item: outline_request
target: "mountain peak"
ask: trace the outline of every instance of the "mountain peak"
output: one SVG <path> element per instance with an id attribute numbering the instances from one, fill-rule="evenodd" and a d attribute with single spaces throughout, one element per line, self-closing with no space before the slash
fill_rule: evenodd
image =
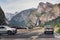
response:
<path id="1" fill-rule="evenodd" d="M 52 20 L 56 18 L 60 15 L 60 10 L 59 12 L 60 9 L 57 5 L 47 2 L 46 3 L 40 2 L 37 8 L 33 8 L 24 10 L 20 12 L 16 15 L 13 17 L 11 21 L 13 25 L 17 25 L 21 26 L 23 23 L 24 27 L 26 25 L 35 25 L 36 21 L 38 17 L 40 18 L 41 22 L 46 22 Z M 15 24 L 15 22 L 16 22 L 16 23 Z"/>

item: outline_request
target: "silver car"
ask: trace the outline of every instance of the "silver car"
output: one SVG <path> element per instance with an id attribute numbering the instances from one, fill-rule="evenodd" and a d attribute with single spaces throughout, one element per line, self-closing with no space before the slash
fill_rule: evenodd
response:
<path id="1" fill-rule="evenodd" d="M 3 34 L 13 35 L 17 33 L 17 30 L 15 28 L 11 28 L 7 26 L 0 26 L 0 35 Z"/>
<path id="2" fill-rule="evenodd" d="M 48 33 L 49 34 L 53 34 L 54 33 L 54 29 L 51 25 L 48 25 L 44 26 L 44 33 L 47 34 Z"/>

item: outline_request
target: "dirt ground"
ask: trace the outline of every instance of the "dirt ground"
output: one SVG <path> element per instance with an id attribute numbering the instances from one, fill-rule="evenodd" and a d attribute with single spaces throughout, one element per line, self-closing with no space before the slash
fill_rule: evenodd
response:
<path id="1" fill-rule="evenodd" d="M 32 32 L 40 30 L 40 31 L 44 31 L 44 28 L 40 27 L 36 27 L 32 29 L 17 29 L 17 32 L 23 33 L 28 32 Z M 60 28 L 55 27 L 54 30 L 55 31 L 59 29 Z"/>
<path id="2" fill-rule="evenodd" d="M 36 27 L 32 29 L 17 29 L 17 32 L 25 33 L 26 32 L 33 32 L 38 30 L 42 30 L 44 28 L 38 27 Z"/>

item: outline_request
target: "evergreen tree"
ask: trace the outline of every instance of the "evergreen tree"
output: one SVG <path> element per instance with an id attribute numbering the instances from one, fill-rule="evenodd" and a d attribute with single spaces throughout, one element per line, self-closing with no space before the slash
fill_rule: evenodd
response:
<path id="1" fill-rule="evenodd" d="M 6 24 L 5 20 L 5 16 L 3 11 L 0 6 L 0 25 L 5 25 Z"/>

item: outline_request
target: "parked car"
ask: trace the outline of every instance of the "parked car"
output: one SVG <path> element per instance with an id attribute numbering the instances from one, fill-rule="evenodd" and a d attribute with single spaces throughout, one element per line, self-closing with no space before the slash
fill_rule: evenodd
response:
<path id="1" fill-rule="evenodd" d="M 48 33 L 49 34 L 53 34 L 54 33 L 54 29 L 51 25 L 48 25 L 44 26 L 44 33 L 47 34 Z"/>
<path id="2" fill-rule="evenodd" d="M 17 33 L 17 29 L 6 26 L 0 26 L 0 35 L 3 34 L 13 35 Z"/>

